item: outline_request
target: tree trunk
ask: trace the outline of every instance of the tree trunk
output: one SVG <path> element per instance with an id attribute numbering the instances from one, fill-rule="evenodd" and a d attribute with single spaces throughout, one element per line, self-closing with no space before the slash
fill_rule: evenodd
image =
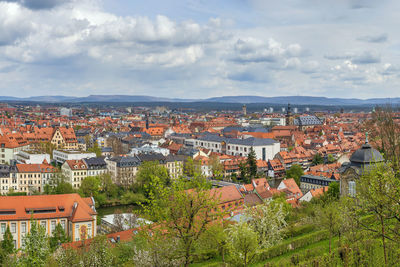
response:
<path id="1" fill-rule="evenodd" d="M 383 245 L 384 257 L 385 263 L 385 267 L 387 264 L 387 258 L 386 251 L 385 234 L 385 229 L 384 225 L 383 218 L 384 217 L 380 216 L 381 226 L 382 239 Z"/>

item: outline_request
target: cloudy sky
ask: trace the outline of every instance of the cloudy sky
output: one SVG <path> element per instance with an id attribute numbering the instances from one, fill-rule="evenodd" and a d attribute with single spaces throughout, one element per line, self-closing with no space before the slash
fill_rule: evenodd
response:
<path id="1" fill-rule="evenodd" d="M 263 96 L 304 95 L 351 98 L 400 97 L 400 1 L 394 0 L 151 0 L 0 0 L 0 95 L 16 96 L 59 95 L 82 96 L 93 94 L 128 94 L 188 98 L 203 98 L 226 95 L 259 95 Z"/>

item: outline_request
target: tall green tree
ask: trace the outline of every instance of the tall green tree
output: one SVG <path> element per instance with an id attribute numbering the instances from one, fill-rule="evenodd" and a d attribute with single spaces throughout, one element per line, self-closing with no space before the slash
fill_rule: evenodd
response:
<path id="1" fill-rule="evenodd" d="M 14 243 L 12 234 L 10 230 L 9 226 L 8 224 L 5 232 L 3 236 L 3 240 L 1 242 L 1 247 L 4 251 L 6 254 L 10 254 L 14 252 Z"/>
<path id="2" fill-rule="evenodd" d="M 246 162 L 240 162 L 239 165 L 240 177 L 244 183 L 249 184 L 251 181 Z"/>
<path id="3" fill-rule="evenodd" d="M 169 185 L 171 181 L 167 168 L 161 165 L 156 161 L 148 161 L 142 163 L 139 168 L 136 177 L 136 184 L 139 189 L 139 191 L 145 191 L 144 188 L 149 186 L 149 184 L 151 184 L 155 177 L 165 186 Z"/>
<path id="4" fill-rule="evenodd" d="M 23 266 L 45 266 L 46 260 L 50 254 L 50 250 L 48 238 L 46 236 L 44 228 L 37 224 L 35 220 L 31 219 L 30 226 L 31 224 L 30 230 L 27 234 L 23 239 L 25 245 L 22 251 L 23 256 L 20 257 L 20 261 Z"/>
<path id="5" fill-rule="evenodd" d="M 257 163 L 256 154 L 253 148 L 254 147 L 251 147 L 247 158 L 247 165 L 249 170 L 248 173 L 249 174 L 251 178 L 255 178 L 257 174 Z"/>
<path id="6" fill-rule="evenodd" d="M 300 186 L 300 179 L 304 174 L 303 168 L 299 165 L 298 164 L 294 164 L 287 170 L 286 171 L 286 177 L 289 178 L 293 178 L 296 182 L 297 185 Z"/>
<path id="7" fill-rule="evenodd" d="M 338 208 L 338 203 L 334 201 L 323 206 L 319 206 L 317 210 L 315 218 L 316 218 L 316 223 L 319 227 L 328 231 L 329 235 L 329 253 L 331 253 L 331 245 L 333 236 L 337 235 L 339 233 L 341 224 L 342 224 L 341 217 Z"/>
<path id="8" fill-rule="evenodd" d="M 57 248 L 58 248 L 60 244 L 66 243 L 70 242 L 70 239 L 66 234 L 63 228 L 59 222 L 56 226 L 55 230 L 54 230 L 52 235 L 49 240 L 50 247 L 53 251 Z"/>
<path id="9" fill-rule="evenodd" d="M 400 206 L 400 180 L 389 163 L 376 163 L 378 164 L 373 164 L 367 168 L 356 182 L 356 198 L 355 202 L 359 210 L 360 214 L 370 213 L 374 215 L 376 222 L 375 224 L 366 224 L 359 221 L 361 226 L 366 230 L 374 233 L 378 233 L 382 241 L 385 263 L 387 263 L 387 246 L 386 241 L 395 238 L 399 239 L 400 235 L 399 228 L 400 230 Z"/>
<path id="10" fill-rule="evenodd" d="M 209 159 L 209 165 L 211 168 L 211 170 L 213 178 L 221 179 L 222 178 L 224 169 L 222 164 L 220 161 L 219 157 L 215 155 L 211 155 Z"/>
<path id="11" fill-rule="evenodd" d="M 158 177 L 155 177 L 149 187 L 148 196 L 148 204 L 143 206 L 145 213 L 155 221 L 159 222 L 157 231 L 160 234 L 166 235 L 177 240 L 177 244 L 179 247 L 178 256 L 183 258 L 184 266 L 188 266 L 192 261 L 195 245 L 203 234 L 211 224 L 212 221 L 220 219 L 222 215 L 217 209 L 219 198 L 216 190 L 209 190 L 209 184 L 202 179 L 193 179 L 190 183 L 183 179 L 179 179 L 167 188 Z M 191 189 L 187 190 L 188 184 Z"/>
<path id="12" fill-rule="evenodd" d="M 324 160 L 320 153 L 316 153 L 318 154 L 315 154 L 312 160 L 312 164 L 315 165 L 323 164 L 324 162 Z"/>
<path id="13" fill-rule="evenodd" d="M 79 189 L 79 193 L 84 197 L 96 197 L 99 192 L 100 188 L 100 182 L 98 178 L 98 177 L 93 176 L 89 176 L 85 178 L 84 178 Z"/>

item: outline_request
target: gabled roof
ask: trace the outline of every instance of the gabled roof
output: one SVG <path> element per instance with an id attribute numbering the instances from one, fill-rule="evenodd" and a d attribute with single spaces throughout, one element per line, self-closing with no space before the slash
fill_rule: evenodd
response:
<path id="1" fill-rule="evenodd" d="M 86 221 L 93 221 L 92 216 L 97 214 L 94 208 L 93 200 L 90 200 L 82 198 L 77 194 L 62 194 L 58 195 L 44 195 L 22 196 L 0 196 L 0 210 L 10 210 L 9 214 L 0 214 L 0 221 L 21 220 L 30 220 L 31 216 L 31 212 L 33 212 L 33 218 L 36 219 L 61 218 L 67 218 L 73 222 Z"/>

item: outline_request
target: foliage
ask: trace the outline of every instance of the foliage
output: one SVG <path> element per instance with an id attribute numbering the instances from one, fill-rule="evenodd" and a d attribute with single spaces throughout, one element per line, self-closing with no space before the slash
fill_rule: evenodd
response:
<path id="1" fill-rule="evenodd" d="M 3 236 L 3 240 L 1 242 L 1 247 L 6 254 L 10 254 L 14 252 L 14 248 L 13 237 L 10 230 L 9 226 L 8 224 L 5 232 Z"/>
<path id="2" fill-rule="evenodd" d="M 258 260 L 264 260 L 279 256 L 284 254 L 292 250 L 310 245 L 311 244 L 327 239 L 329 235 L 327 231 L 323 230 L 315 232 L 303 236 L 293 240 L 285 241 L 272 247 L 259 251 L 258 256 L 257 255 Z"/>
<path id="3" fill-rule="evenodd" d="M 248 174 L 251 178 L 255 178 L 257 174 L 257 163 L 256 154 L 253 148 L 254 147 L 250 147 L 250 150 L 247 158 Z"/>
<path id="4" fill-rule="evenodd" d="M 142 191 L 152 183 L 155 177 L 157 177 L 158 181 L 162 183 L 162 184 L 166 186 L 170 184 L 171 181 L 169 175 L 168 171 L 166 167 L 160 165 L 158 162 L 154 161 L 150 161 L 146 162 L 143 162 L 139 167 L 138 172 L 136 176 L 136 184 Z"/>
<path id="5" fill-rule="evenodd" d="M 21 265 L 26 266 L 44 266 L 48 257 L 50 254 L 50 249 L 48 239 L 46 236 L 45 229 L 36 222 L 35 220 L 31 219 L 30 226 L 30 230 L 27 234 L 23 239 L 25 244 L 25 246 L 22 252 L 23 256 L 19 258 Z"/>
<path id="6" fill-rule="evenodd" d="M 100 147 L 99 147 L 97 142 L 94 142 L 94 143 L 93 147 L 88 148 L 87 150 L 88 152 L 92 152 L 96 154 L 96 157 L 100 157 L 102 156 L 102 152 Z"/>
<path id="7" fill-rule="evenodd" d="M 201 175 L 201 162 L 193 159 L 192 157 L 188 157 L 185 162 L 184 165 L 184 169 L 183 171 L 185 175 L 189 177 L 193 177 L 197 174 L 200 173 Z"/>
<path id="8" fill-rule="evenodd" d="M 328 154 L 327 161 L 329 163 L 334 163 L 336 161 L 335 157 L 331 154 Z"/>
<path id="9" fill-rule="evenodd" d="M 334 182 L 330 183 L 328 188 L 327 195 L 330 199 L 335 200 L 339 199 L 340 195 L 340 184 L 337 182 Z"/>
<path id="10" fill-rule="evenodd" d="M 318 154 L 315 154 L 312 160 L 312 164 L 315 165 L 319 165 L 324 163 L 324 160 L 320 153 L 316 153 Z"/>
<path id="11" fill-rule="evenodd" d="M 96 236 L 92 241 L 89 246 L 89 250 L 83 255 L 81 259 L 84 267 L 85 266 L 106 267 L 110 267 L 114 266 L 113 264 L 114 256 L 109 248 L 109 244 L 106 236 L 99 235 L 101 236 Z"/>
<path id="12" fill-rule="evenodd" d="M 98 177 L 93 176 L 89 176 L 87 177 L 86 177 L 82 180 L 81 185 L 79 189 L 79 193 L 84 197 L 90 197 L 97 196 L 98 192 L 99 194 L 100 186 L 100 182 Z"/>
<path id="13" fill-rule="evenodd" d="M 187 266 L 191 262 L 193 255 L 193 250 L 196 243 L 209 226 L 212 221 L 217 220 L 222 215 L 216 211 L 219 198 L 214 191 L 209 191 L 209 184 L 203 179 L 193 179 L 190 183 L 191 190 L 186 190 L 189 184 L 183 179 L 179 179 L 173 183 L 170 187 L 166 187 L 160 182 L 158 177 L 154 177 L 153 182 L 150 184 L 148 192 L 149 198 L 148 205 L 143 206 L 145 212 L 149 217 L 158 222 L 162 222 L 158 226 L 161 233 L 166 233 L 167 237 L 176 239 L 177 246 L 179 246 L 178 255 L 184 259 L 184 265 Z"/>
<path id="14" fill-rule="evenodd" d="M 240 176 L 241 180 L 242 178 L 243 183 L 248 184 L 251 182 L 250 176 L 249 175 L 247 166 L 246 162 L 240 162 L 239 164 Z"/>
<path id="15" fill-rule="evenodd" d="M 128 191 L 124 193 L 121 198 L 121 203 L 125 205 L 134 204 L 138 205 L 139 204 L 144 203 L 146 202 L 146 198 L 143 194 L 139 193 L 134 193 L 130 191 Z"/>
<path id="16" fill-rule="evenodd" d="M 318 207 L 315 219 L 317 220 L 315 222 L 317 226 L 318 226 L 322 229 L 325 229 L 329 234 L 329 253 L 331 253 L 331 243 L 332 237 L 339 233 L 341 224 L 342 224 L 341 217 L 337 208 L 337 203 L 335 202 L 331 202 L 322 207 L 322 206 Z"/>
<path id="17" fill-rule="evenodd" d="M 56 173 L 50 180 L 48 185 L 45 186 L 45 190 L 44 190 L 46 194 L 68 194 L 76 192 L 73 188 L 71 183 L 69 183 L 67 177 L 60 173 Z"/>
<path id="18" fill-rule="evenodd" d="M 289 178 L 293 178 L 298 186 L 300 186 L 300 179 L 304 174 L 303 168 L 299 165 L 297 164 L 293 164 L 286 172 L 286 177 Z"/>
<path id="19" fill-rule="evenodd" d="M 49 243 L 50 247 L 53 251 L 57 248 L 58 248 L 60 244 L 70 242 L 70 239 L 66 234 L 63 228 L 60 223 L 58 223 L 55 228 L 55 229 L 52 234 L 52 235 L 49 240 Z"/>
<path id="20" fill-rule="evenodd" d="M 400 202 L 400 179 L 395 174 L 389 163 L 378 163 L 372 165 L 367 169 L 363 173 L 357 181 L 356 188 L 357 191 L 356 196 L 356 205 L 358 214 L 367 213 L 373 213 L 376 219 L 376 225 L 369 225 L 361 224 L 366 230 L 375 233 L 379 233 L 381 238 L 384 252 L 385 263 L 387 263 L 386 243 L 386 239 L 393 240 L 393 234 L 395 239 L 400 237 L 399 227 L 400 218 L 399 214 L 400 210 L 399 206 Z"/>
<path id="21" fill-rule="evenodd" d="M 264 204 L 258 205 L 254 207 L 248 207 L 245 212 L 246 216 L 249 220 L 248 222 L 254 231 L 258 234 L 259 238 L 260 246 L 263 248 L 267 248 L 272 246 L 278 243 L 282 240 L 283 236 L 283 231 L 287 224 L 285 220 L 287 213 L 282 202 L 276 201 L 278 202 L 273 201 L 271 202 L 265 202 Z"/>
<path id="22" fill-rule="evenodd" d="M 258 249 L 258 235 L 246 222 L 241 222 L 234 225 L 232 225 L 226 229 L 227 233 L 227 243 L 229 254 L 229 259 L 233 264 L 242 266 L 246 266 L 254 260 Z"/>
<path id="23" fill-rule="evenodd" d="M 222 164 L 220 161 L 219 157 L 215 155 L 211 155 L 209 159 L 209 165 L 211 168 L 212 175 L 214 179 L 220 179 L 222 178 L 224 169 Z"/>

